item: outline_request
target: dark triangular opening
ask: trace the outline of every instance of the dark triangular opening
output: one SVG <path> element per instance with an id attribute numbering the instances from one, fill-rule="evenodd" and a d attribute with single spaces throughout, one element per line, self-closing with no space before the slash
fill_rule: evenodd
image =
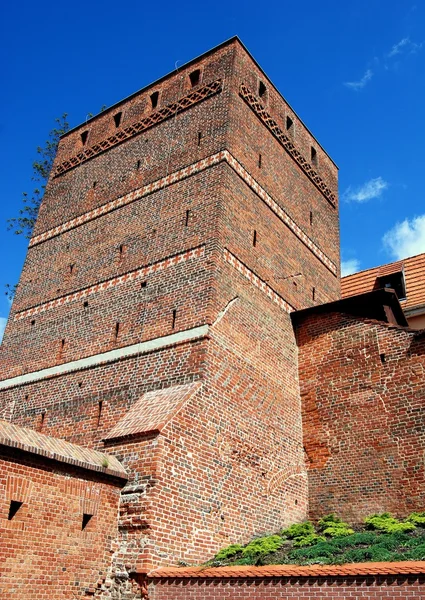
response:
<path id="1" fill-rule="evenodd" d="M 23 502 L 16 501 L 12 500 L 10 503 L 8 518 L 8 520 L 12 520 L 13 518 L 17 513 L 21 507 L 23 503 Z"/>
<path id="2" fill-rule="evenodd" d="M 85 513 L 83 513 L 82 524 L 82 530 L 84 530 L 90 521 L 93 515 Z"/>

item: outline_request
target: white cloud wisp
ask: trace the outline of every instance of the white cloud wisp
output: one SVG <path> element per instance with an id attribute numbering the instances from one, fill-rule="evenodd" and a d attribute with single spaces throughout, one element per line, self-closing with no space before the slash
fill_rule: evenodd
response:
<path id="1" fill-rule="evenodd" d="M 382 240 L 384 247 L 395 260 L 398 260 L 425 252 L 425 214 L 413 218 L 410 220 L 406 218 L 404 221 L 398 223 L 383 236 Z"/>
<path id="2" fill-rule="evenodd" d="M 368 82 L 372 79 L 373 73 L 371 69 L 367 69 L 365 73 L 362 78 L 358 81 L 350 82 L 345 82 L 344 85 L 349 88 L 353 90 L 358 91 L 364 88 Z"/>
<path id="3" fill-rule="evenodd" d="M 350 185 L 342 196 L 345 201 L 352 201 L 362 203 L 381 196 L 384 190 L 388 188 L 388 183 L 381 177 L 377 177 L 366 182 L 362 185 L 353 189 Z"/>
<path id="4" fill-rule="evenodd" d="M 352 258 L 354 259 L 342 260 L 341 263 L 341 277 L 344 277 L 352 274 L 359 271 L 360 267 L 360 262 L 358 259 Z"/>
<path id="5" fill-rule="evenodd" d="M 419 44 L 411 41 L 409 37 L 405 37 L 396 44 L 394 44 L 391 50 L 387 55 L 388 58 L 391 58 L 400 54 L 407 52 L 411 54 L 415 53 L 421 49 L 423 44 L 421 43 Z"/>

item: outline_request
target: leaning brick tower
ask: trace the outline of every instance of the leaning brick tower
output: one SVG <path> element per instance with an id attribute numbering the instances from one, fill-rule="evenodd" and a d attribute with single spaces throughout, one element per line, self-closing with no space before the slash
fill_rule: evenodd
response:
<path id="1" fill-rule="evenodd" d="M 138 573 L 152 565 L 204 560 L 221 547 L 305 518 L 308 505 L 307 482 L 304 462 L 296 343 L 290 319 L 290 312 L 339 298 L 339 237 L 336 166 L 236 37 L 68 132 L 61 141 L 37 221 L 1 347 L 0 416 L 15 425 L 116 456 L 130 477 L 121 491 L 118 529 L 112 552 L 114 568 Z"/>

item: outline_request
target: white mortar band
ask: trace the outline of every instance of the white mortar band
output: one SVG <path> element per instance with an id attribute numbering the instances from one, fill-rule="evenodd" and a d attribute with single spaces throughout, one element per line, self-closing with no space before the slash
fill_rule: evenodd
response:
<path id="1" fill-rule="evenodd" d="M 131 345 L 88 357 L 25 374 L 4 380 L 0 382 L 0 389 L 4 389 L 34 382 L 43 379 L 71 372 L 96 366 L 102 364 L 115 361 L 139 354 L 143 354 L 170 346 L 179 344 L 204 337 L 208 334 L 209 328 L 208 324 L 187 330 L 175 333 L 170 335 Z"/>

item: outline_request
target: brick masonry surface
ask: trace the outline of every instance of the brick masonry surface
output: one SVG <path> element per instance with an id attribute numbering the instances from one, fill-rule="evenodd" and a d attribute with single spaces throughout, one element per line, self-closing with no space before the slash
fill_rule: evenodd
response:
<path id="1" fill-rule="evenodd" d="M 4 495 L 3 520 L 6 530 L 16 529 L 17 540 L 0 548 L 14 579 L 13 595 L 24 598 L 34 568 L 40 589 L 45 575 L 53 593 L 36 597 L 60 598 L 93 596 L 102 600 L 146 598 L 144 574 L 154 567 L 204 561 L 225 545 L 279 530 L 283 526 L 333 510 L 357 521 L 367 512 L 386 510 L 403 513 L 424 506 L 423 338 L 409 331 L 313 307 L 340 299 L 337 167 L 238 41 L 233 39 L 67 133 L 60 141 L 53 174 L 48 183 L 0 351 L 0 415 L 5 421 L 63 441 L 115 458 L 128 475 L 128 483 L 114 484 L 102 474 L 53 468 L 46 456 L 17 461 L 5 447 L 3 464 L 20 480 L 14 486 L 17 501 L 29 506 L 34 493 L 38 503 L 34 509 L 23 506 L 9 519 L 11 497 Z M 398 571 L 393 582 L 386 573 L 330 576 L 239 579 L 154 579 L 148 591 L 155 598 L 193 598 L 274 597 L 336 597 L 359 594 L 420 593 L 422 572 Z M 70 498 L 69 483 L 76 478 L 81 489 L 95 480 L 100 497 Z M 77 509 L 97 510 L 99 517 L 87 523 L 90 549 L 77 518 Z M 46 547 L 45 560 L 41 557 L 42 537 Z"/>
<path id="2" fill-rule="evenodd" d="M 367 599 L 397 600 L 401 598 L 423 600 L 425 596 L 425 578 L 422 565 L 420 575 L 400 575 L 396 573 L 389 575 L 347 575 L 340 577 L 315 575 L 308 577 L 294 575 L 290 577 L 257 575 L 237 577 L 221 575 L 191 579 L 173 577 L 167 578 L 165 574 L 162 578 L 149 579 L 143 584 L 142 589 L 148 589 L 148 600 L 181 600 L 189 598 L 196 600 L 231 600 L 238 599 L 255 600 L 284 599 L 289 598 L 311 600 L 328 598 L 334 600 Z"/>
<path id="3" fill-rule="evenodd" d="M 121 484 L 99 474 L 88 475 L 87 471 L 38 456 L 0 445 L 0 541 L 1 554 L 0 597 L 9 600 L 36 600 L 66 599 L 87 597 L 95 590 L 98 580 L 105 576 L 116 536 L 118 507 Z M 83 514 L 91 515 L 83 529 Z M 18 504 L 18 511 L 11 517 L 11 509 Z"/>
<path id="4" fill-rule="evenodd" d="M 307 316 L 298 323 L 299 368 L 303 418 L 304 443 L 309 475 L 310 512 L 314 518 L 334 511 L 353 522 L 360 521 L 366 516 L 376 512 L 389 511 L 401 516 L 422 508 L 425 501 L 425 476 L 423 458 L 425 443 L 425 425 L 423 409 L 425 390 L 425 337 L 422 333 L 334 313 Z"/>

